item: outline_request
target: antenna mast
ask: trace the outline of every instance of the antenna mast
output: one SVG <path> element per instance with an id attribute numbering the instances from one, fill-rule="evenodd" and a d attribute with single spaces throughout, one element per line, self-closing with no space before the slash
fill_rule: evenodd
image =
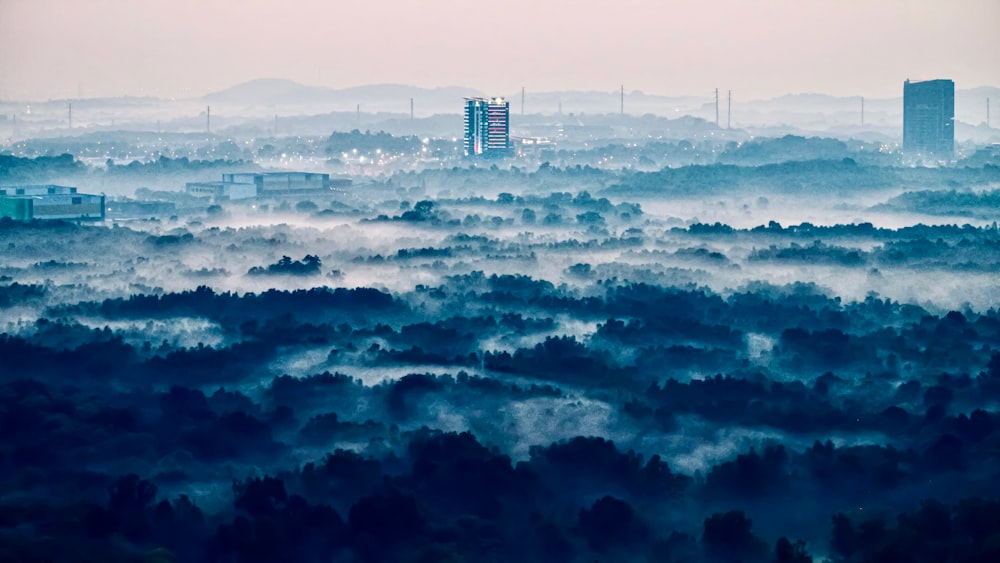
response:
<path id="1" fill-rule="evenodd" d="M 728 91 L 727 114 L 727 129 L 731 128 L 731 111 L 732 91 L 730 90 Z"/>
<path id="2" fill-rule="evenodd" d="M 719 96 L 718 87 L 715 90 L 715 121 L 718 128 L 719 122 Z"/>

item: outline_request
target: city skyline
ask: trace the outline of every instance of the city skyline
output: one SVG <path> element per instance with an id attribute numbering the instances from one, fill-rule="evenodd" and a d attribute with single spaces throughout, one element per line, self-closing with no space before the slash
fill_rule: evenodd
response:
<path id="1" fill-rule="evenodd" d="M 744 2 L 720 0 L 710 6 L 686 1 L 659 6 L 628 0 L 611 9 L 587 2 L 507 0 L 491 13 L 491 25 L 503 31 L 503 40 L 464 50 L 478 32 L 461 25 L 462 2 L 444 0 L 425 7 L 389 0 L 377 4 L 303 2 L 291 7 L 270 1 L 197 3 L 154 0 L 127 3 L 113 0 L 0 0 L 0 99 L 29 100 L 136 95 L 170 98 L 195 97 L 258 78 L 284 78 L 306 84 L 337 88 L 398 82 L 426 88 L 460 86 L 509 95 L 524 86 L 530 91 L 611 90 L 624 83 L 626 90 L 663 95 L 707 95 L 716 87 L 731 89 L 742 99 L 761 99 L 794 92 L 898 98 L 900 80 L 948 77 L 964 88 L 998 85 L 1000 78 L 992 54 L 1000 44 L 991 24 L 1000 20 L 1000 7 L 994 1 L 964 0 L 943 7 L 932 1 L 832 2 Z M 501 72 L 474 63 L 486 59 L 505 62 Z"/>

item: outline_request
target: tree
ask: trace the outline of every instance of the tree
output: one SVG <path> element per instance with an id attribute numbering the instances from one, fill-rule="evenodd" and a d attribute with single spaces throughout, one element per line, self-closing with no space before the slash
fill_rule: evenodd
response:
<path id="1" fill-rule="evenodd" d="M 576 215 L 576 219 L 580 224 L 589 225 L 605 225 L 605 219 L 601 214 L 595 211 L 588 211 L 584 213 Z"/>
<path id="2" fill-rule="evenodd" d="M 578 528 L 587 540 L 590 546 L 597 551 L 603 551 L 613 545 L 627 545 L 643 539 L 646 534 L 645 527 L 635 517 L 634 511 L 630 505 L 619 499 L 609 496 L 605 496 L 595 502 L 590 509 L 583 508 L 579 511 Z"/>
<path id="3" fill-rule="evenodd" d="M 295 208 L 297 211 L 305 213 L 315 212 L 318 208 L 317 204 L 311 201 L 307 200 L 303 200 L 296 203 Z"/>
<path id="4" fill-rule="evenodd" d="M 361 498 L 350 510 L 348 519 L 350 527 L 356 532 L 369 537 L 379 543 L 391 545 L 417 536 L 423 532 L 426 523 L 418 508 L 415 497 L 409 495 L 405 496 L 393 489 L 385 493 L 381 493 Z"/>
<path id="5" fill-rule="evenodd" d="M 1000 352 L 993 352 L 990 360 L 988 364 L 987 372 L 987 376 L 991 379 L 1000 380 Z"/>
<path id="6" fill-rule="evenodd" d="M 854 529 L 853 524 L 845 514 L 839 513 L 832 516 L 832 521 L 833 527 L 831 541 L 831 546 L 834 552 L 846 558 L 850 557 L 860 549 L 860 539 L 858 534 Z"/>
<path id="7" fill-rule="evenodd" d="M 805 548 L 805 543 L 800 540 L 795 542 L 794 544 L 785 537 L 781 537 L 777 542 L 775 548 L 775 563 L 812 563 L 813 559 L 808 553 Z"/>
<path id="8" fill-rule="evenodd" d="M 155 498 L 157 490 L 156 486 L 149 482 L 141 479 L 134 473 L 118 478 L 109 488 L 109 511 L 116 516 L 119 530 L 124 536 L 133 541 L 139 541 L 146 538 L 150 531 L 149 519 L 145 509 Z"/>
<path id="9" fill-rule="evenodd" d="M 705 550 L 711 555 L 727 559 L 740 559 L 746 556 L 752 556 L 766 550 L 766 546 L 762 546 L 762 541 L 751 533 L 752 521 L 741 511 L 730 511 L 725 513 L 716 513 L 705 520 L 702 541 Z"/>
<path id="10" fill-rule="evenodd" d="M 233 490 L 236 497 L 234 504 L 236 508 L 255 516 L 273 514 L 287 503 L 288 497 L 283 481 L 268 476 L 262 478 L 254 478 L 242 483 L 233 482 Z"/>

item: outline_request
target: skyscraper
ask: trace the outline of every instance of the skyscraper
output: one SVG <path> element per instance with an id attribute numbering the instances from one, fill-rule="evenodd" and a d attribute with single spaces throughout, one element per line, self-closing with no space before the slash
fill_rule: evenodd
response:
<path id="1" fill-rule="evenodd" d="M 954 152 L 954 81 L 945 79 L 916 82 L 905 80 L 903 97 L 904 111 L 903 140 L 904 151 L 909 153 L 950 158 Z"/>
<path id="2" fill-rule="evenodd" d="M 503 155 L 510 148 L 509 135 L 509 102 L 502 98 L 465 98 L 466 104 L 464 126 L 465 130 L 464 147 L 466 156 L 489 155 Z"/>

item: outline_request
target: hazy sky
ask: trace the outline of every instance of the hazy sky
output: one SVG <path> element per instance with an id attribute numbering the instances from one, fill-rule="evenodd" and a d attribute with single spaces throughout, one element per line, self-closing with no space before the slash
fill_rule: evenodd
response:
<path id="1" fill-rule="evenodd" d="M 447 0 L 0 0 L 0 99 L 35 99 L 127 95 L 196 96 L 256 78 L 287 78 L 308 84 L 343 87 L 377 83 L 403 83 L 426 87 L 462 85 L 489 93 L 512 94 L 524 86 L 530 91 L 577 89 L 613 91 L 622 83 L 626 89 L 666 95 L 708 95 L 716 86 L 746 99 L 804 92 L 887 97 L 900 95 L 904 78 L 953 78 L 959 88 L 1000 84 L 1000 0 L 507 0 L 491 2 Z"/>

